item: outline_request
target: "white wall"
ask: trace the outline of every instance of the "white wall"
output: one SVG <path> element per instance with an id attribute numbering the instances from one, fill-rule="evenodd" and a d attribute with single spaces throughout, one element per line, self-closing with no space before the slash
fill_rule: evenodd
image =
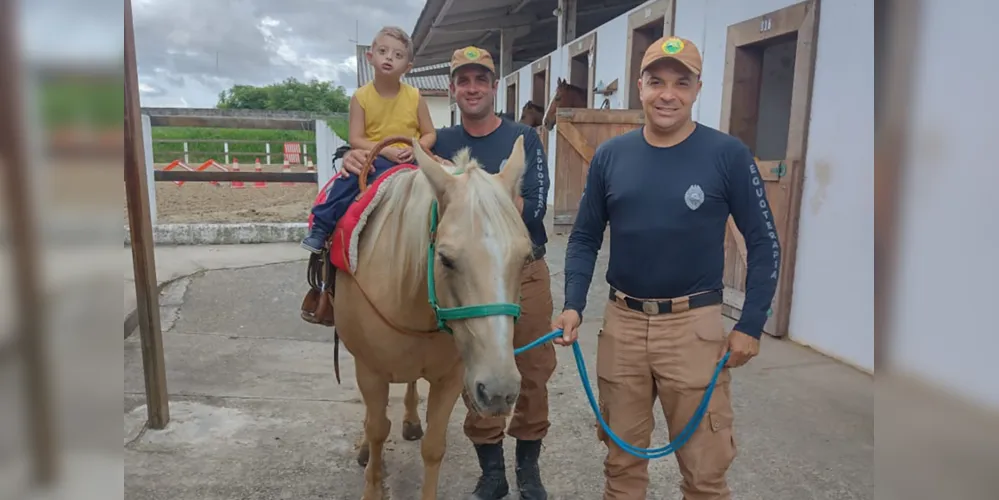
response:
<path id="1" fill-rule="evenodd" d="M 845 38 L 860 47 L 873 47 L 873 31 L 856 26 L 873 26 L 873 5 L 867 0 L 825 0 L 820 9 L 816 65 L 800 218 L 789 332 L 790 338 L 869 371 L 873 369 L 873 50 L 845 51 L 836 49 Z M 699 44 L 704 59 L 703 86 L 694 115 L 702 124 L 719 127 L 728 26 L 799 2 L 795 0 L 678 0 L 675 33 Z"/>
<path id="2" fill-rule="evenodd" d="M 836 0 L 822 2 L 813 89 L 804 189 L 801 203 L 793 301 L 789 329 L 792 338 L 871 371 L 874 367 L 874 317 L 873 294 L 874 224 L 873 220 L 874 118 L 873 108 L 874 76 L 873 4 L 868 0 Z M 844 51 L 837 48 L 845 38 L 867 50 Z"/>
<path id="3" fill-rule="evenodd" d="M 450 111 L 449 98 L 446 96 L 422 96 L 427 103 L 435 129 L 438 128 L 450 126 Z"/>
<path id="4" fill-rule="evenodd" d="M 999 171 L 991 154 L 995 138 L 995 103 L 992 96 L 999 83 L 999 71 L 989 61 L 995 61 L 993 45 L 981 43 L 982 34 L 995 31 L 994 21 L 999 15 L 999 4 L 992 2 L 977 4 L 974 10 L 957 9 L 943 2 L 922 2 L 919 24 L 933 27 L 933 36 L 918 37 L 912 74 L 913 96 L 909 109 L 908 149 L 903 165 L 899 229 L 896 254 L 902 256 L 895 271 L 893 314 L 889 350 L 893 369 L 920 375 L 960 395 L 999 410 L 999 386 L 990 370 L 999 347 L 999 337 L 993 317 L 999 268 L 996 262 L 999 228 L 995 191 L 999 183 Z M 953 75 L 954 80 L 943 95 L 938 81 L 941 75 Z"/>

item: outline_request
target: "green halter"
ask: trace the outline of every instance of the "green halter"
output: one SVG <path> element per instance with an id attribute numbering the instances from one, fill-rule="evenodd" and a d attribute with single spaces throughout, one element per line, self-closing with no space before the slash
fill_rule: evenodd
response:
<path id="1" fill-rule="evenodd" d="M 449 320 L 456 320 L 499 315 L 508 315 L 513 317 L 515 322 L 519 318 L 521 310 L 520 305 L 511 303 L 497 303 L 447 308 L 440 308 L 435 290 L 434 267 L 435 244 L 438 224 L 438 202 L 434 200 L 431 207 L 430 234 L 428 257 L 428 291 L 429 301 L 436 315 L 438 328 L 453 335 L 451 328 L 445 323 Z"/>

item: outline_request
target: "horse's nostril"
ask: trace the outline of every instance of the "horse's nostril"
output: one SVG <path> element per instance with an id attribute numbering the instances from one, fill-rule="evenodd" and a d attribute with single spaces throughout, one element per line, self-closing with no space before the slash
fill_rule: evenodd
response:
<path id="1" fill-rule="evenodd" d="M 477 396 L 482 403 L 488 403 L 489 399 L 487 394 L 485 385 L 480 381 L 476 386 L 476 390 Z"/>

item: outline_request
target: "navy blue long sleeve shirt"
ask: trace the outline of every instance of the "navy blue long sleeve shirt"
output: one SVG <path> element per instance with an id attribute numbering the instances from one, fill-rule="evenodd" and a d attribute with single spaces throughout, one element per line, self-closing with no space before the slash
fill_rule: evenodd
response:
<path id="1" fill-rule="evenodd" d="M 610 225 L 611 250 L 606 282 L 626 294 L 639 298 L 670 298 L 723 288 L 724 242 L 727 220 L 730 214 L 746 241 L 747 267 L 746 299 L 736 329 L 759 339 L 777 286 L 780 261 L 779 243 L 763 183 L 750 150 L 739 139 L 698 123 L 692 135 L 673 147 L 654 147 L 645 140 L 640 128 L 604 142 L 596 150 L 589 169 L 577 216 L 568 243 L 565 267 L 565 308 L 582 313 L 606 225 Z"/>
<path id="2" fill-rule="evenodd" d="M 529 126 L 504 119 L 501 125 L 491 133 L 480 137 L 472 136 L 460 125 L 438 129 L 436 142 L 432 150 L 434 154 L 449 160 L 462 148 L 469 147 L 471 155 L 485 170 L 493 174 L 498 173 L 505 163 L 518 136 L 524 135 L 525 167 L 521 189 L 521 195 L 524 200 L 522 217 L 528 230 L 534 246 L 541 246 L 547 243 L 547 235 L 544 225 L 550 181 L 546 155 L 536 131 Z"/>

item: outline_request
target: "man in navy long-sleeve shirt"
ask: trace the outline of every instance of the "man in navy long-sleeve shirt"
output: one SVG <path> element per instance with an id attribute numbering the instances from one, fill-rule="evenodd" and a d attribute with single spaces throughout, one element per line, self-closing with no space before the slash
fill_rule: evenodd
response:
<path id="1" fill-rule="evenodd" d="M 547 237 L 543 223 L 550 184 L 546 154 L 534 129 L 496 116 L 493 110 L 498 81 L 491 55 L 483 49 L 467 47 L 455 51 L 451 63 L 451 90 L 461 114 L 461 124 L 437 130 L 437 140 L 431 152 L 441 160 L 448 161 L 462 148 L 469 147 L 471 156 L 487 171 L 494 174 L 502 169 L 517 138 L 524 135 L 525 169 L 521 187 L 522 215 L 534 247 L 521 275 L 521 315 L 515 326 L 514 345 L 525 345 L 547 334 L 553 310 L 549 268 L 544 257 Z M 550 428 L 547 383 L 556 368 L 556 354 L 551 343 L 531 349 L 517 356 L 516 362 L 522 376 L 521 391 L 508 427 L 503 417 L 484 419 L 472 410 L 465 415 L 464 431 L 475 447 L 482 471 L 470 499 L 491 499 L 505 497 L 509 490 L 505 469 L 503 446 L 504 433 L 516 438 L 516 476 L 520 500 L 544 500 L 548 495 L 541 480 L 538 462 L 542 440 Z M 355 174 L 359 173 L 366 151 L 352 150 L 344 157 L 344 169 Z"/>
<path id="2" fill-rule="evenodd" d="M 567 345 L 575 341 L 605 227 L 610 224 L 611 253 L 606 277 L 611 290 L 598 343 L 597 366 L 601 406 L 611 429 L 628 443 L 647 448 L 654 423 L 651 413 L 656 396 L 661 400 L 672 439 L 688 423 L 702 397 L 716 363 L 726 351 L 731 352 L 728 367 L 740 366 L 758 353 L 760 337 L 777 284 L 780 249 L 764 187 L 750 149 L 738 139 L 693 121 L 690 112 L 700 88 L 701 56 L 691 41 L 668 36 L 652 44 L 643 58 L 639 89 L 646 117 L 645 126 L 602 143 L 593 156 L 566 254 L 565 308 L 554 324 L 565 331 L 557 343 Z M 728 368 L 719 378 L 703 424 L 677 453 L 685 499 L 730 499 L 724 475 L 735 455 Z M 724 332 L 721 310 L 726 222 L 730 214 L 745 238 L 748 253 L 746 295 L 742 316 L 731 333 Z M 605 498 L 644 498 L 648 481 L 647 462 L 629 455 L 601 436 L 607 443 Z"/>

